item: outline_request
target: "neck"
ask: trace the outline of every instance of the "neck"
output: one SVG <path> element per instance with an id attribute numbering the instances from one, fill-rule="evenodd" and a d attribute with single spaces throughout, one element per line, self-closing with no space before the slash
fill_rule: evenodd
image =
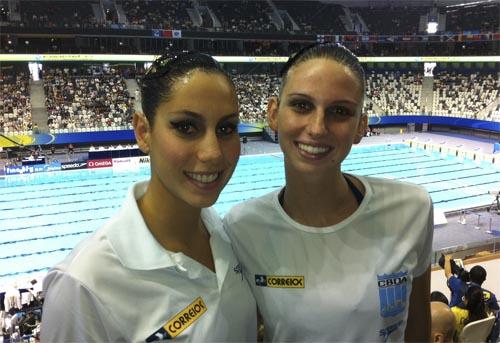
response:
<path id="1" fill-rule="evenodd" d="M 153 179 L 152 179 L 144 195 L 137 202 L 141 213 L 150 231 L 159 243 L 168 250 L 176 252 L 185 250 L 190 247 L 202 236 L 209 236 L 204 227 L 201 218 L 201 209 L 193 207 L 182 201 L 174 197 L 169 193 L 160 185 L 156 185 Z"/>
<path id="2" fill-rule="evenodd" d="M 340 170 L 333 175 L 331 173 L 324 177 L 311 178 L 310 175 L 306 178 L 296 175 L 290 172 L 286 172 L 286 187 L 284 191 L 283 202 L 282 206 L 289 216 L 301 224 L 310 226 L 319 227 L 331 226 L 340 222 L 349 216 L 356 210 L 358 206 L 357 202 Z"/>

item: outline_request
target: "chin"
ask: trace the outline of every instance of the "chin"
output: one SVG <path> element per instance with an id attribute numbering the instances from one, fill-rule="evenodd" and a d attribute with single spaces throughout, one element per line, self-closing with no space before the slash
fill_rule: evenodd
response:
<path id="1" fill-rule="evenodd" d="M 214 198 L 212 197 L 197 197 L 188 201 L 189 205 L 190 205 L 195 208 L 207 208 L 213 206 L 218 198 L 218 196 Z"/>

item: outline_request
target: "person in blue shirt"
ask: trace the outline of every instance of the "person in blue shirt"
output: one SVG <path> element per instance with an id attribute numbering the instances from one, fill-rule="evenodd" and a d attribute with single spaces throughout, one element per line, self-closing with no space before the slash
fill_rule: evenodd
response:
<path id="1" fill-rule="evenodd" d="M 490 312 L 496 313 L 500 310 L 495 294 L 488 290 L 481 287 L 483 283 L 486 279 L 487 274 L 485 269 L 481 265 L 476 265 L 469 271 L 470 281 L 470 285 L 475 285 L 480 287 L 483 291 L 483 296 L 484 300 L 487 305 Z"/>
<path id="2" fill-rule="evenodd" d="M 462 302 L 462 297 L 464 296 L 467 289 L 467 283 L 469 280 L 469 273 L 462 268 L 458 268 L 452 261 L 452 255 L 445 255 L 444 260 L 444 270 L 447 281 L 447 284 L 451 292 L 450 301 L 449 306 L 452 307 L 456 306 Z"/>
<path id="3" fill-rule="evenodd" d="M 477 286 L 481 288 L 483 293 L 483 297 L 484 301 L 487 306 L 487 312 L 492 315 L 496 315 L 496 320 L 493 328 L 489 337 L 488 338 L 488 342 L 496 342 L 498 338 L 500 333 L 499 317 L 499 310 L 500 310 L 497 299 L 494 293 L 490 291 L 483 288 L 482 285 L 486 279 L 487 273 L 485 269 L 481 265 L 476 265 L 469 270 L 470 280 L 469 286 Z"/>

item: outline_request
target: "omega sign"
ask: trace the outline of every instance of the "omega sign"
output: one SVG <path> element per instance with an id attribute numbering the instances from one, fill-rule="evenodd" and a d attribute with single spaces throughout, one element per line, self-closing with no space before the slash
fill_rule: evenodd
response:
<path id="1" fill-rule="evenodd" d="M 111 159 L 101 159 L 97 160 L 89 160 L 87 165 L 89 169 L 90 168 L 97 168 L 112 167 L 113 165 L 113 164 Z"/>

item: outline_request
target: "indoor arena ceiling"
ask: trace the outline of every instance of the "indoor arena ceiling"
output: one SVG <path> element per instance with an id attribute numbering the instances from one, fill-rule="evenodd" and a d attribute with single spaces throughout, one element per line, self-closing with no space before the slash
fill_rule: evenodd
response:
<path id="1" fill-rule="evenodd" d="M 456 6 L 462 4 L 466 5 L 469 4 L 475 4 L 494 3 L 499 4 L 500 0 L 319 0 L 326 3 L 329 2 L 339 4 L 349 7 L 358 7 L 371 6 L 375 7 L 390 6 L 394 7 L 405 6 L 429 6 L 436 5 L 440 7 L 447 6 Z M 280 0 L 273 0 L 276 1 Z"/>

